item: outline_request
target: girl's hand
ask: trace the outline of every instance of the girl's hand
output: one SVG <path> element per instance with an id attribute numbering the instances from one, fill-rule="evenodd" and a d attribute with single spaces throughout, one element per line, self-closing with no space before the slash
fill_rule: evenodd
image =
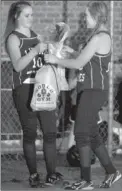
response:
<path id="1" fill-rule="evenodd" d="M 70 58 L 71 54 L 75 51 L 73 49 L 68 46 L 63 46 L 63 47 L 60 53 L 63 58 Z"/>
<path id="2" fill-rule="evenodd" d="M 58 63 L 58 59 L 55 55 L 49 54 L 45 54 L 44 57 L 45 62 L 54 64 Z"/>
<path id="3" fill-rule="evenodd" d="M 62 51 L 64 52 L 73 53 L 74 51 L 71 47 L 64 45 Z"/>

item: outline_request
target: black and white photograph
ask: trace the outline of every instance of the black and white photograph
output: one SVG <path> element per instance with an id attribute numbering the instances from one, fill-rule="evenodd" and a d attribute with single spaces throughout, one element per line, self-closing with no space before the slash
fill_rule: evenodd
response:
<path id="1" fill-rule="evenodd" d="M 1 109 L 1 191 L 62 191 L 69 190 L 122 191 L 122 1 L 98 1 L 91 0 L 87 1 L 63 0 L 18 0 L 14 1 L 10 0 L 1 0 L 1 14 L 1 29 Z"/>

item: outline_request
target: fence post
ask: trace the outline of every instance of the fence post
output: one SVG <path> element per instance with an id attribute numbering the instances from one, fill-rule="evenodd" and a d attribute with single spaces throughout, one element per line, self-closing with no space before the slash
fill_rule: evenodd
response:
<path id="1" fill-rule="evenodd" d="M 113 137 L 113 123 L 112 125 L 113 121 L 113 18 L 114 20 L 113 15 L 114 1 L 110 1 L 110 19 L 111 17 L 110 24 L 111 35 L 112 41 L 112 48 L 111 63 L 109 69 L 110 69 L 109 74 L 109 113 L 108 117 L 109 115 L 108 124 L 108 151 L 111 158 L 112 154 L 112 145 L 113 139 L 112 141 Z"/>
<path id="2" fill-rule="evenodd" d="M 67 23 L 67 19 L 68 15 L 67 12 L 68 14 L 68 9 L 67 8 L 68 4 L 67 0 L 63 0 L 63 22 Z"/>

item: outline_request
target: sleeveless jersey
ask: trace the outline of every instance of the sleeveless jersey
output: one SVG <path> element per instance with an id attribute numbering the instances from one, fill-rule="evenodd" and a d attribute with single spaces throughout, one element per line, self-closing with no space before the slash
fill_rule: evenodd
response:
<path id="1" fill-rule="evenodd" d="M 42 65 L 42 60 L 40 56 L 38 55 L 33 58 L 33 60 L 20 72 L 16 72 L 13 68 L 13 88 L 15 88 L 23 84 L 33 84 L 35 81 L 35 76 L 37 71 Z M 31 49 L 39 43 L 39 41 L 37 37 L 37 33 L 36 35 L 32 30 L 31 32 L 31 36 L 30 38 L 21 33 L 17 31 L 14 31 L 10 34 L 15 34 L 20 40 L 20 47 L 19 45 L 21 56 L 25 56 Z"/>
<path id="2" fill-rule="evenodd" d="M 78 92 L 79 92 L 84 89 L 93 89 L 108 90 L 109 86 L 109 78 L 108 74 L 109 70 L 109 66 L 111 59 L 111 51 L 107 54 L 103 54 L 95 53 L 91 59 L 84 67 L 79 70 L 78 80 L 77 87 Z M 100 31 L 99 33 L 103 32 L 109 34 L 107 31 Z"/>

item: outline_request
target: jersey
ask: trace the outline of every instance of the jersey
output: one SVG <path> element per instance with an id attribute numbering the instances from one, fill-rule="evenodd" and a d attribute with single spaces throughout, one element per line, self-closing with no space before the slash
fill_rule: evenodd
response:
<path id="1" fill-rule="evenodd" d="M 13 68 L 13 89 L 23 84 L 33 84 L 35 81 L 35 76 L 37 71 L 42 65 L 42 60 L 40 56 L 38 55 L 36 56 L 32 59 L 32 61 L 20 72 L 16 72 Z M 17 31 L 12 31 L 14 32 L 10 33 L 15 35 L 19 38 L 20 42 L 20 45 L 19 45 L 21 56 L 25 56 L 34 46 L 36 46 L 39 42 L 37 34 L 35 34 L 32 30 L 31 32 L 31 36 L 30 38 L 21 33 Z"/>
<path id="2" fill-rule="evenodd" d="M 79 71 L 77 87 L 78 92 L 79 92 L 84 89 L 93 89 L 108 90 L 109 86 L 109 78 L 108 74 L 109 70 L 109 66 L 111 59 L 111 51 L 107 54 L 103 54 L 95 53 L 88 63 L 82 68 Z M 103 32 L 109 34 L 107 31 L 100 31 L 99 33 Z"/>

